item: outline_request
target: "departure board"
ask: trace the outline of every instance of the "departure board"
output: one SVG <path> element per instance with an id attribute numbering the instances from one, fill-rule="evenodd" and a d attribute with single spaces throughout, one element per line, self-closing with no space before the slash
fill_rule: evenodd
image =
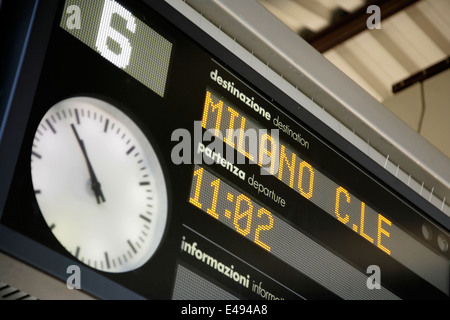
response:
<path id="1" fill-rule="evenodd" d="M 46 41 L 34 41 L 24 59 L 32 61 L 33 51 L 40 52 L 35 82 L 27 95 L 31 104 L 13 101 L 2 115 L 4 127 L 0 148 L 3 163 L 11 167 L 10 177 L 1 181 L 0 249 L 66 282 L 72 276 L 67 270 L 79 269 L 81 289 L 99 299 L 228 300 L 369 300 L 450 299 L 450 238 L 448 226 L 435 221 L 422 207 L 347 154 L 349 142 L 343 140 L 329 141 L 323 131 L 328 129 L 299 105 L 295 114 L 285 104 L 288 99 L 277 101 L 280 91 L 164 2 L 128 0 L 63 0 L 56 4 L 40 3 L 35 8 L 37 14 L 48 13 L 46 21 L 33 24 L 31 38 L 44 29 L 49 33 Z M 17 154 L 8 154 L 12 143 L 17 146 Z"/>

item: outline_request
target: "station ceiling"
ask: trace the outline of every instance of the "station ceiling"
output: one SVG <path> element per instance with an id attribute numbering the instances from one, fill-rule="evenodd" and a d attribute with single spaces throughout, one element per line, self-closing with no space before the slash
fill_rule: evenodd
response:
<path id="1" fill-rule="evenodd" d="M 379 101 L 383 102 L 394 94 L 393 86 L 400 87 L 404 81 L 441 62 L 450 63 L 450 0 L 381 0 L 377 1 L 355 0 L 257 0 L 267 9 L 324 55 L 329 60 Z M 376 11 L 367 9 L 374 4 L 380 9 L 380 23 L 377 28 L 369 29 L 366 22 L 373 26 Z"/>

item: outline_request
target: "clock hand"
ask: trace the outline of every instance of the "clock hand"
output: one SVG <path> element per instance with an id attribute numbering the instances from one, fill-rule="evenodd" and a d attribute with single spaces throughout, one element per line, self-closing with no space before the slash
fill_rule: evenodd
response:
<path id="1" fill-rule="evenodd" d="M 79 138 L 79 136 L 74 125 L 72 123 L 71 126 L 81 149 L 87 164 L 88 169 L 91 180 L 91 187 L 94 192 L 95 195 L 97 200 L 97 203 L 104 202 L 106 201 L 103 194 L 101 189 L 101 185 L 96 176 L 92 166 L 89 160 L 85 146 L 83 140 Z"/>

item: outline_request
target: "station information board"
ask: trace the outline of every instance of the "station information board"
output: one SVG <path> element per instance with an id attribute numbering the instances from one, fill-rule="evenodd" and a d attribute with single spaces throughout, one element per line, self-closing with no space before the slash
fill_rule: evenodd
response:
<path id="1" fill-rule="evenodd" d="M 48 17 L 52 25 L 40 71 L 35 91 L 30 91 L 32 104 L 28 106 L 14 105 L 2 116 L 5 124 L 14 112 L 22 112 L 25 125 L 23 132 L 6 124 L 1 146 L 2 157 L 8 155 L 5 141 L 14 137 L 20 146 L 11 178 L 2 182 L 1 249 L 65 281 L 69 265 L 81 268 L 83 290 L 99 298 L 128 297 L 151 299 L 251 299 L 274 300 L 307 299 L 448 299 L 450 289 L 449 228 L 433 220 L 424 210 L 342 151 L 344 142 L 328 141 L 324 136 L 325 126 L 297 105 L 299 113 L 293 113 L 271 93 L 279 91 L 163 2 L 156 4 L 125 0 L 65 0 L 58 3 L 55 13 Z"/>

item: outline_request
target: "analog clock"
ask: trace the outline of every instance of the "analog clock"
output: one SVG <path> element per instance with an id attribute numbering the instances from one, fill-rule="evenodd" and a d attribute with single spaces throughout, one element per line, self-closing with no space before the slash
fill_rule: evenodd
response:
<path id="1" fill-rule="evenodd" d="M 47 224 L 53 234 L 66 250 L 79 260 L 93 268 L 106 272 L 127 272 L 140 267 L 152 257 L 162 240 L 167 220 L 168 203 L 166 184 L 160 163 L 152 145 L 133 120 L 118 108 L 104 101 L 88 97 L 75 97 L 61 101 L 49 109 L 42 119 L 36 131 L 31 152 L 31 170 L 32 182 L 38 205 Z"/>

